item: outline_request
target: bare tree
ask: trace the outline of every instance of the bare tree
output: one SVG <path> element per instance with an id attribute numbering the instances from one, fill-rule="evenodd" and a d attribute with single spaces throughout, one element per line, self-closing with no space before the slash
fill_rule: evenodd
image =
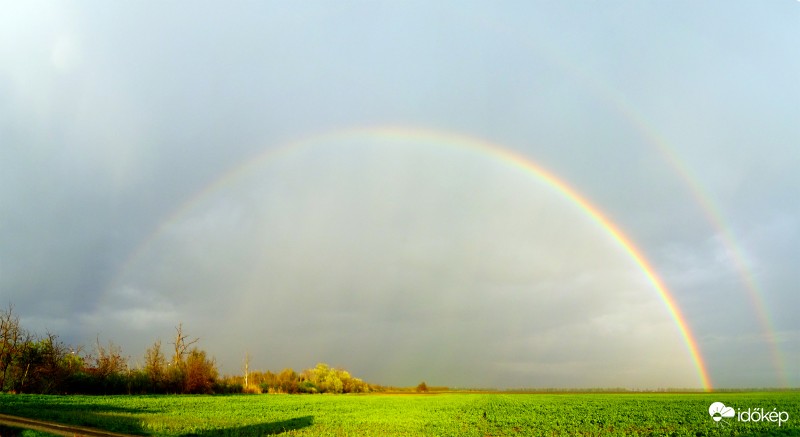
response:
<path id="1" fill-rule="evenodd" d="M 122 354 L 121 347 L 114 345 L 110 340 L 107 347 L 102 346 L 98 336 L 96 340 L 96 348 L 97 356 L 95 359 L 95 368 L 98 376 L 105 378 L 109 377 L 111 375 L 125 372 L 127 368 L 126 358 Z"/>
<path id="2" fill-rule="evenodd" d="M 183 333 L 181 322 L 176 328 L 176 335 L 175 340 L 172 344 L 174 345 L 174 349 L 173 364 L 177 365 L 182 362 L 184 357 L 188 355 L 189 351 L 189 347 L 198 342 L 200 338 L 196 338 L 189 340 L 189 335 Z"/>
<path id="3" fill-rule="evenodd" d="M 43 379 L 42 387 L 45 393 L 49 393 L 62 384 L 67 375 L 63 366 L 64 361 L 70 350 L 68 346 L 60 340 L 56 333 L 46 332 L 40 343 L 44 345 L 44 354 L 45 360 L 42 373 Z"/>
<path id="4" fill-rule="evenodd" d="M 249 386 L 249 370 L 250 356 L 248 352 L 247 351 L 245 355 L 244 366 L 244 388 L 246 391 Z"/>
<path id="5" fill-rule="evenodd" d="M 161 350 L 161 340 L 156 340 L 152 346 L 147 349 L 145 356 L 145 371 L 150 379 L 152 387 L 157 389 L 159 384 L 161 384 L 165 376 L 166 360 Z"/>
<path id="6" fill-rule="evenodd" d="M 22 346 L 31 340 L 31 335 L 20 326 L 19 317 L 13 312 L 13 305 L 9 304 L 7 308 L 0 313 L 0 391 L 4 390 L 6 385 L 8 374 L 11 369 L 16 357 L 20 354 Z M 13 381 L 9 384 L 13 385 Z"/>

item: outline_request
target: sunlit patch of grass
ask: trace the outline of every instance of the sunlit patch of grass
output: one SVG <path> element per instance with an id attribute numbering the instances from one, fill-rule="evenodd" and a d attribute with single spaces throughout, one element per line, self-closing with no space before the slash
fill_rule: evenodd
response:
<path id="1" fill-rule="evenodd" d="M 386 396 L 382 395 L 261 395 L 205 396 L 117 396 L 109 397 L 0 395 L 0 404 L 6 413 L 95 427 L 131 434 L 175 436 L 191 434 L 203 436 L 284 434 L 301 436 L 336 435 L 380 436 L 391 435 L 457 435 L 461 436 L 572 435 L 671 435 L 678 436 L 757 435 L 761 434 L 800 435 L 800 394 L 793 392 L 769 392 L 763 393 L 687 394 L 454 394 Z M 708 406 L 717 400 L 741 407 L 758 407 L 788 411 L 791 419 L 779 428 L 773 423 L 731 423 L 723 429 L 709 417 Z"/>

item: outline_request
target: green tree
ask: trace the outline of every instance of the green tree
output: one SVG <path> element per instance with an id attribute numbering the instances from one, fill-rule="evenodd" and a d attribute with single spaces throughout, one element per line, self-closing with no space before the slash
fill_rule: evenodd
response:
<path id="1" fill-rule="evenodd" d="M 22 344 L 14 363 L 16 369 L 14 390 L 21 392 L 46 393 L 53 393 L 58 391 L 63 387 L 68 375 L 65 367 L 67 351 L 66 347 L 55 334 L 47 333 L 45 336 L 35 341 L 31 340 Z"/>

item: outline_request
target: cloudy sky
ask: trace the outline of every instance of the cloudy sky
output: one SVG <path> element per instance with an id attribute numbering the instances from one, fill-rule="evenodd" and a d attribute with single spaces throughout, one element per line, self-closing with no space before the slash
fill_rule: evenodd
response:
<path id="1" fill-rule="evenodd" d="M 675 318 L 632 254 L 558 185 L 568 185 L 623 233 L 663 282 L 693 336 L 715 387 L 800 385 L 800 294 L 797 289 L 800 194 L 800 2 L 778 0 L 769 2 L 399 2 L 167 2 L 0 2 L 0 302 L 12 304 L 28 330 L 57 332 L 68 343 L 91 345 L 97 337 L 120 344 L 134 366 L 154 339 L 167 344 L 178 322 L 215 357 L 224 373 L 239 373 L 246 352 L 259 369 L 306 368 L 323 361 L 375 383 L 484 387 L 699 387 L 703 383 Z M 554 176 L 555 184 L 530 169 L 533 165 Z"/>

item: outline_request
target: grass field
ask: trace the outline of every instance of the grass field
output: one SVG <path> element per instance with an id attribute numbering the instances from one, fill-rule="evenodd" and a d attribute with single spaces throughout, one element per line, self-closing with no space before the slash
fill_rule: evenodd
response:
<path id="1" fill-rule="evenodd" d="M 112 396 L 108 397 L 76 396 L 0 395 L 0 413 L 94 427 L 124 433 L 148 435 L 252 436 L 278 434 L 312 436 L 412 436 L 423 435 L 440 436 L 583 435 L 654 435 L 683 436 L 764 435 L 800 435 L 800 393 L 796 392 L 694 394 L 472 394 L 458 393 L 415 395 L 251 395 L 225 396 Z M 789 419 L 781 424 L 767 420 L 744 422 L 735 416 L 715 423 L 708 413 L 709 405 L 718 400 L 740 412 L 760 408 L 766 413 L 787 411 Z"/>

